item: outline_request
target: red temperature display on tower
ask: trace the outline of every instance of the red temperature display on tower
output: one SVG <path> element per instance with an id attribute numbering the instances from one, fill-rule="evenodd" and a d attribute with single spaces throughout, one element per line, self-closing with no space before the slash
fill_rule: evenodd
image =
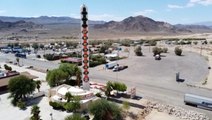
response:
<path id="1" fill-rule="evenodd" d="M 88 77 L 89 71 L 88 72 L 89 64 L 89 55 L 88 40 L 88 21 L 87 14 L 88 16 L 87 8 L 84 4 L 81 9 L 81 30 L 82 46 L 82 63 L 83 69 L 82 67 L 83 71 L 82 69 L 83 78 L 82 76 L 83 82 L 85 82 L 85 83 L 89 82 L 89 75 Z"/>

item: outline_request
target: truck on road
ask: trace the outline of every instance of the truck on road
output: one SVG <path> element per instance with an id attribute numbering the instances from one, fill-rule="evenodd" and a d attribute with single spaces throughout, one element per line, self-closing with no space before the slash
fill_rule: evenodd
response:
<path id="1" fill-rule="evenodd" d="M 118 65 L 116 61 L 115 61 L 113 62 L 112 62 L 105 64 L 105 67 L 108 69 L 112 69 L 116 66 Z"/>
<path id="2" fill-rule="evenodd" d="M 184 103 L 187 105 L 192 105 L 198 107 L 207 109 L 212 110 L 212 98 L 209 98 L 205 97 L 192 94 L 185 94 L 184 97 Z"/>

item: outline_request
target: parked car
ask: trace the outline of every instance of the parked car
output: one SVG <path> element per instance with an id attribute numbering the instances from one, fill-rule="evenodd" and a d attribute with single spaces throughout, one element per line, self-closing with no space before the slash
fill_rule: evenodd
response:
<path id="1" fill-rule="evenodd" d="M 155 60 L 161 60 L 161 56 L 158 54 L 156 55 L 155 56 Z"/>

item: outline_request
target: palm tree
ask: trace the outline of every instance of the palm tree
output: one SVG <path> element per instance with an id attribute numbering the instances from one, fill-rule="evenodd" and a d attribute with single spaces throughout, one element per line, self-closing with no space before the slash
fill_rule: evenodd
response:
<path id="1" fill-rule="evenodd" d="M 70 92 L 67 92 L 65 95 L 65 100 L 66 98 L 67 102 L 70 102 L 73 97 Z"/>
<path id="2" fill-rule="evenodd" d="M 39 80 L 34 83 L 36 83 L 36 87 L 38 90 L 39 93 L 40 91 L 40 89 L 41 81 Z"/>
<path id="3" fill-rule="evenodd" d="M 36 105 L 34 105 L 31 110 L 32 117 L 31 115 L 30 120 L 41 120 L 39 115 L 40 111 L 38 106 Z"/>

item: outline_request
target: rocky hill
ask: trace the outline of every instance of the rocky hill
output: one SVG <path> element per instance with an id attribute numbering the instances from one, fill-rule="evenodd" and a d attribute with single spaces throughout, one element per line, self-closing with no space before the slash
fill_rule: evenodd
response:
<path id="1" fill-rule="evenodd" d="M 179 29 L 185 29 L 189 30 L 193 32 L 198 32 L 199 33 L 204 32 L 208 32 L 212 31 L 211 27 L 203 25 L 186 25 L 178 24 L 174 26 Z"/>
<path id="2" fill-rule="evenodd" d="M 191 26 L 193 25 L 188 26 L 186 25 L 182 26 L 176 25 L 172 25 L 166 22 L 156 21 L 150 18 L 142 16 L 137 16 L 135 17 L 129 17 L 119 22 L 113 21 L 108 22 L 104 24 L 99 25 L 95 25 L 94 28 L 98 29 L 102 29 L 115 30 L 127 32 L 130 31 L 144 32 L 149 33 L 153 32 L 162 33 L 174 33 L 189 32 L 187 33 L 193 32 L 194 28 L 196 31 L 196 29 L 201 28 L 201 30 L 212 30 L 208 27 L 204 26 L 205 27 L 197 26 Z"/>
<path id="3" fill-rule="evenodd" d="M 4 30 L 19 29 L 31 29 L 38 28 L 42 28 L 42 25 L 39 25 L 32 22 L 21 21 L 13 22 L 4 22 L 0 20 L 0 30 Z"/>

